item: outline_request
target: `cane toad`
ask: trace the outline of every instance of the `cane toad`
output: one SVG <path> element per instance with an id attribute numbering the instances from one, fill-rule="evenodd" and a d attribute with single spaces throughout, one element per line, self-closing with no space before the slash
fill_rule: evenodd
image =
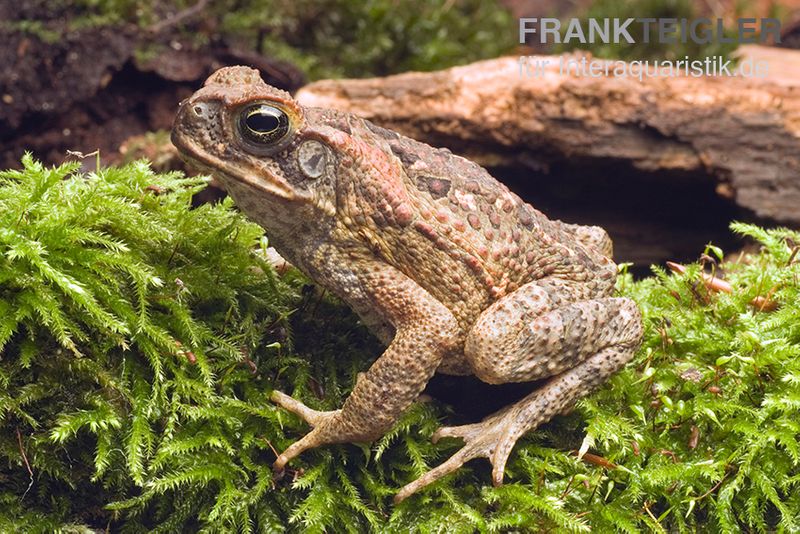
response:
<path id="1" fill-rule="evenodd" d="M 486 456 L 493 465 L 493 483 L 501 484 L 506 461 L 518 438 L 570 407 L 629 361 L 642 340 L 641 314 L 632 300 L 612 296 L 617 267 L 611 259 L 611 242 L 602 228 L 573 225 L 550 219 L 520 199 L 476 163 L 377 126 L 352 114 L 301 106 L 287 93 L 265 84 L 256 70 L 231 66 L 215 72 L 195 94 L 181 104 L 172 132 L 172 141 L 186 159 L 216 175 L 240 208 L 265 229 L 274 247 L 294 265 L 349 304 L 387 348 L 366 373 L 361 374 L 342 409 L 321 413 L 276 390 L 272 400 L 307 421 L 313 429 L 281 453 L 273 466 L 279 470 L 304 450 L 326 444 L 370 441 L 383 435 L 416 398 L 434 373 L 471 374 L 491 384 L 549 379 L 523 399 L 478 423 L 438 429 L 433 438 L 458 437 L 466 444 L 451 458 L 400 490 L 397 502 L 473 459 Z"/>

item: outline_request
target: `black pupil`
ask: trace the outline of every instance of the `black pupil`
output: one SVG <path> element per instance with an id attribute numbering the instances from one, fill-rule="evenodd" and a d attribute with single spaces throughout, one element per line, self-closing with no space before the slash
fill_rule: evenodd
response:
<path id="1" fill-rule="evenodd" d="M 258 133 L 266 134 L 274 131 L 279 128 L 281 121 L 277 111 L 275 110 L 261 108 L 250 113 L 245 120 L 247 127 Z"/>

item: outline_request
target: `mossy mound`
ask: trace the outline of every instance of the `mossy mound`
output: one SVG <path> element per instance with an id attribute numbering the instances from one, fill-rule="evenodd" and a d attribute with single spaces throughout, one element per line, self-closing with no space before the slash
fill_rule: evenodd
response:
<path id="1" fill-rule="evenodd" d="M 703 258 L 731 283 L 731 293 L 712 293 L 702 281 L 698 264 L 679 277 L 656 269 L 654 277 L 635 283 L 628 274 L 620 277 L 619 291 L 637 300 L 645 313 L 646 339 L 635 361 L 569 416 L 559 418 L 520 442 L 512 455 L 504 487 L 489 487 L 488 463 L 476 461 L 397 507 L 390 505 L 395 490 L 457 450 L 458 441 L 430 444 L 432 430 L 448 418 L 446 407 L 436 402 L 416 403 L 389 434 L 371 447 L 332 446 L 305 453 L 282 480 L 272 480 L 273 449 L 284 448 L 307 430 L 297 418 L 275 408 L 267 399 L 272 388 L 283 389 L 324 410 L 340 406 L 359 371 L 368 366 L 381 350 L 349 312 L 293 272 L 278 278 L 265 258 L 263 233 L 226 202 L 191 209 L 191 194 L 204 186 L 203 179 L 154 174 L 143 162 L 83 176 L 73 164 L 48 169 L 26 157 L 23 170 L 0 173 L 0 527 L 0 531 L 79 532 L 108 529 L 115 532 L 448 531 L 566 530 L 571 531 L 793 531 L 800 521 L 800 327 L 798 233 L 735 224 L 734 230 L 760 240 L 763 248 L 734 262 L 723 262 L 721 252 L 710 246 Z M 779 306 L 765 312 L 750 303 L 759 294 Z"/>

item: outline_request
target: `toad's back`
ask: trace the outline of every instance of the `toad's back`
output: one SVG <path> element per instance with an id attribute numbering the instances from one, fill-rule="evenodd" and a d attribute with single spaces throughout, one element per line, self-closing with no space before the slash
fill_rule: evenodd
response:
<path id="1" fill-rule="evenodd" d="M 452 310 L 464 330 L 468 329 L 480 313 L 493 302 L 528 282 L 546 277 L 561 278 L 586 286 L 582 298 L 608 295 L 613 284 L 616 267 L 610 259 L 610 241 L 601 228 L 571 225 L 551 220 L 523 201 L 481 167 L 444 149 L 436 149 L 352 116 L 319 111 L 335 126 L 379 146 L 396 161 L 374 158 L 375 166 L 363 160 L 369 149 L 362 146 L 342 152 L 339 164 L 344 171 L 339 173 L 338 205 L 352 229 L 366 240 L 374 253 L 411 277 Z M 389 174 L 400 175 L 399 185 L 386 178 Z M 381 202 L 395 203 L 387 210 L 381 210 Z M 408 213 L 404 218 L 396 216 L 397 212 Z"/>

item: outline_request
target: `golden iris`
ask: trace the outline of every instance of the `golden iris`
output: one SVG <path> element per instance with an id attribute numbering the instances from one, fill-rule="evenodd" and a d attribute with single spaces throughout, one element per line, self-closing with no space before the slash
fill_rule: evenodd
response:
<path id="1" fill-rule="evenodd" d="M 276 107 L 265 104 L 257 104 L 244 109 L 240 114 L 239 125 L 241 135 L 249 141 L 261 145 L 271 145 L 276 143 L 285 137 L 289 130 L 289 119 L 286 113 L 282 110 Z"/>

